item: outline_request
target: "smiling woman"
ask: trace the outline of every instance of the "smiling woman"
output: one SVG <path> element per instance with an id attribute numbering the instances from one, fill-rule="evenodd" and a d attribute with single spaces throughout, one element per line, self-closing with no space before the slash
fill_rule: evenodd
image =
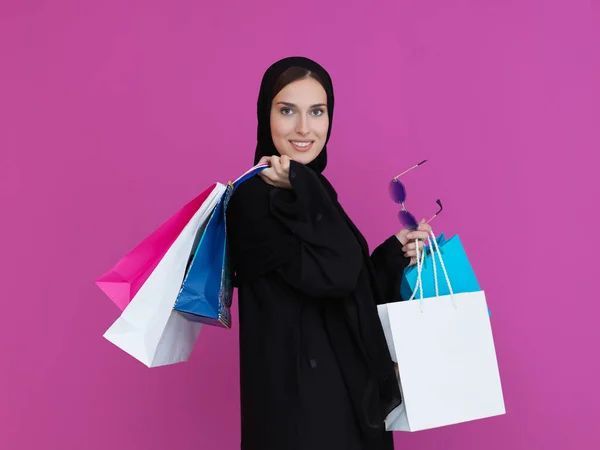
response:
<path id="1" fill-rule="evenodd" d="M 273 106 L 271 110 L 270 121 L 273 142 L 281 155 L 285 155 L 293 160 L 306 164 L 315 159 L 321 152 L 324 146 L 329 126 L 329 117 L 327 111 L 327 95 L 320 81 L 303 71 L 304 77 L 288 84 L 279 91 L 273 100 Z M 287 76 L 298 76 L 291 71 L 284 74 L 282 82 L 286 81 Z"/>
<path id="2" fill-rule="evenodd" d="M 384 419 L 402 401 L 396 375 L 376 308 L 377 304 L 399 300 L 402 270 L 411 262 L 404 253 L 401 236 L 391 236 L 370 255 L 367 243 L 338 202 L 335 190 L 322 173 L 327 166 L 327 143 L 330 137 L 334 106 L 333 87 L 329 75 L 320 65 L 306 58 L 292 57 L 273 64 L 264 75 L 258 101 L 258 127 L 255 163 L 266 162 L 271 166 L 241 185 L 232 195 L 227 212 L 228 234 L 236 285 L 239 290 L 241 425 L 243 450 L 393 450 L 392 433 L 385 430 Z"/>

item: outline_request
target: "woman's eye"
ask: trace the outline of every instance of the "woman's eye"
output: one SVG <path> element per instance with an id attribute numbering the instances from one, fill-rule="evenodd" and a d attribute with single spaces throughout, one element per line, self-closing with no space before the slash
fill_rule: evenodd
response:
<path id="1" fill-rule="evenodd" d="M 324 112 L 322 109 L 315 109 L 317 110 L 313 110 L 312 113 L 315 116 L 320 116 L 325 113 Z"/>
<path id="2" fill-rule="evenodd" d="M 283 108 L 280 110 L 282 114 L 287 115 L 289 115 L 293 113 L 293 111 L 289 108 Z"/>

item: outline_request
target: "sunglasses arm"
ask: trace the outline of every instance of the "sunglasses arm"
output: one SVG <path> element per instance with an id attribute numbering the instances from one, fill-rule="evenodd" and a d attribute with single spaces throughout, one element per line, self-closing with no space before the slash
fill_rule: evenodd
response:
<path id="1" fill-rule="evenodd" d="M 440 199 L 439 199 L 436 201 L 437 205 L 438 203 L 439 209 L 426 223 L 428 224 L 440 214 L 443 210 L 443 206 Z"/>
<path id="2" fill-rule="evenodd" d="M 428 161 L 426 160 L 424 160 L 419 163 L 413 166 L 401 173 L 395 177 L 394 176 L 394 180 L 396 180 L 401 176 L 418 167 Z"/>

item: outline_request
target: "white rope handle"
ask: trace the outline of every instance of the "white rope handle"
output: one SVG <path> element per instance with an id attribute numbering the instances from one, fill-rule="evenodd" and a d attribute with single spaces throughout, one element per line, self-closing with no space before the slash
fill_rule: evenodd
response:
<path id="1" fill-rule="evenodd" d="M 428 240 L 434 276 L 435 295 L 439 298 L 439 288 L 437 270 L 437 265 L 435 259 L 436 253 L 439 259 L 442 269 L 450 294 L 452 303 L 455 308 L 457 308 L 455 297 L 443 259 L 442 254 L 439 248 L 435 234 L 430 230 Z M 409 301 L 415 299 L 417 289 L 419 289 L 420 295 L 420 302 L 421 312 L 423 312 L 423 293 L 422 272 L 422 268 L 424 264 L 426 253 L 424 250 L 421 256 L 419 248 L 419 240 L 416 240 L 417 278 L 414 289 Z"/>
<path id="2" fill-rule="evenodd" d="M 409 301 L 414 299 L 418 288 L 420 294 L 419 305 L 422 314 L 424 311 L 424 304 L 423 300 L 424 298 L 422 278 L 422 269 L 425 261 L 426 255 L 425 248 L 421 255 L 419 245 L 420 240 L 418 239 L 415 241 L 416 245 L 415 252 L 416 250 L 417 268 L 417 279 L 413 293 L 410 298 Z M 430 240 L 429 236 L 427 240 Z M 433 247 L 430 248 L 433 250 Z"/>
<path id="3" fill-rule="evenodd" d="M 441 264 L 444 275 L 450 294 L 452 303 L 455 308 L 458 308 L 455 300 L 454 294 L 450 280 L 443 260 L 442 254 L 438 246 L 437 240 L 433 232 L 434 231 L 430 231 L 430 235 L 433 239 L 429 240 L 432 240 L 435 246 L 436 252 Z M 434 257 L 432 253 L 432 260 Z M 436 278 L 436 285 L 437 283 L 437 276 Z"/>
<path id="4" fill-rule="evenodd" d="M 420 292 L 420 304 L 421 312 L 423 312 L 423 300 L 422 273 L 422 267 L 424 263 L 425 255 L 425 251 L 421 256 L 419 249 L 419 241 L 417 238 L 416 243 L 416 249 L 417 271 L 418 273 L 417 278 L 413 292 L 409 300 L 410 301 L 414 299 L 418 288 Z"/>
<path id="5" fill-rule="evenodd" d="M 435 296 L 439 298 L 439 288 L 437 276 L 437 268 L 434 251 L 437 248 L 433 246 L 431 236 L 429 236 L 428 239 L 430 249 L 430 253 L 432 257 L 432 263 L 434 278 Z M 435 240 L 435 236 L 434 235 L 433 240 Z"/>

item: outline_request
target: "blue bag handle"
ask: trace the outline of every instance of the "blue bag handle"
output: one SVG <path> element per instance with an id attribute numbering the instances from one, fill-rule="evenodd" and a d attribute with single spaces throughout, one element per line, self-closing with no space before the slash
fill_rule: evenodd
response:
<path id="1" fill-rule="evenodd" d="M 268 164 L 258 164 L 250 169 L 236 180 L 232 182 L 227 183 L 234 189 L 240 184 L 257 174 L 270 167 Z"/>

